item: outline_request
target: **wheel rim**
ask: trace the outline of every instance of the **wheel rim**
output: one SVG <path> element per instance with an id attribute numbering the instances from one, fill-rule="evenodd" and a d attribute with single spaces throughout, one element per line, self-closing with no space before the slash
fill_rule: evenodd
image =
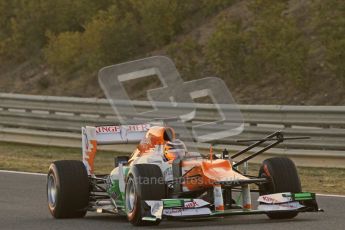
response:
<path id="1" fill-rule="evenodd" d="M 133 179 L 129 179 L 127 184 L 126 191 L 126 196 L 125 194 L 126 200 L 126 207 L 128 212 L 132 212 L 134 210 L 136 201 L 136 192 L 134 184 Z"/>
<path id="2" fill-rule="evenodd" d="M 48 201 L 50 206 L 55 207 L 56 202 L 57 198 L 57 191 L 55 178 L 51 173 L 48 177 L 47 189 L 48 195 Z"/>

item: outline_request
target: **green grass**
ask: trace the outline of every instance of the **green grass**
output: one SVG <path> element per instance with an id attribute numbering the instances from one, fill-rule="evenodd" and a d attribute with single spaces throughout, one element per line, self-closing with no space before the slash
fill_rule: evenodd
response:
<path id="1" fill-rule="evenodd" d="M 19 144 L 0 142 L 0 169 L 21 171 L 46 173 L 51 162 L 58 160 L 68 159 L 81 160 L 81 149 L 73 148 L 48 147 L 44 146 L 38 146 Z M 304 192 L 305 191 L 321 193 L 338 194 L 345 194 L 345 169 L 329 168 L 298 167 L 298 169 Z M 114 162 L 114 158 L 117 154 L 116 152 L 104 151 L 98 151 L 95 161 L 95 173 L 109 173 L 113 168 Z M 259 166 L 258 164 L 250 164 L 250 174 L 255 175 L 257 174 Z"/>
<path id="2" fill-rule="evenodd" d="M 29 172 L 33 172 L 46 173 L 50 164 L 54 161 L 59 160 L 64 160 L 68 159 L 73 160 L 82 160 L 82 156 L 81 149 L 75 148 L 67 148 L 43 146 L 39 146 L 20 144 L 16 144 L 10 143 L 0 142 L 0 169 L 23 171 Z M 117 154 L 115 152 L 103 151 L 98 151 L 95 161 L 95 173 L 108 173 L 112 170 L 114 163 L 114 158 Z"/>

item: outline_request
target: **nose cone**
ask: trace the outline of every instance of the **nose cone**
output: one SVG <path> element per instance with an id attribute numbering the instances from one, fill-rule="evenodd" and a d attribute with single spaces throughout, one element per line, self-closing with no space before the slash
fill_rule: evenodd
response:
<path id="1" fill-rule="evenodd" d="M 202 171 L 205 178 L 206 179 L 212 182 L 228 181 L 239 180 L 243 180 L 248 179 L 248 178 L 238 173 L 233 170 L 231 164 L 228 160 L 218 159 L 216 160 L 211 160 L 213 161 L 208 160 L 204 160 L 201 165 Z"/>

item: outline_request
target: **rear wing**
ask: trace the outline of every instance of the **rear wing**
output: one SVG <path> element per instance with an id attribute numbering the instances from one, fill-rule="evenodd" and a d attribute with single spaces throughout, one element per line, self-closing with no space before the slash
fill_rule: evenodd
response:
<path id="1" fill-rule="evenodd" d="M 82 146 L 83 162 L 87 170 L 88 175 L 94 176 L 94 160 L 97 150 L 97 146 L 100 145 L 121 144 L 138 143 L 145 137 L 145 135 L 150 128 L 150 124 L 141 124 L 137 125 L 131 125 L 109 126 L 100 126 L 94 127 L 90 126 L 82 127 Z"/>

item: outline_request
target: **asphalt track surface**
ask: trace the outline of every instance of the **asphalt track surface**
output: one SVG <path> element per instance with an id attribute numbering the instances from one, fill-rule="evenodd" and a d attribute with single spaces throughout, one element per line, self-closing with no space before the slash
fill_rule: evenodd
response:
<path id="1" fill-rule="evenodd" d="M 20 229 L 31 230 L 52 230 L 56 229 L 60 230 L 69 229 L 77 230 L 80 229 L 85 230 L 90 229 L 94 230 L 111 229 L 127 229 L 138 228 L 130 225 L 124 217 L 120 217 L 104 214 L 88 213 L 86 217 L 82 219 L 53 219 L 50 214 L 47 208 L 45 188 L 46 184 L 46 177 L 42 175 L 15 173 L 0 171 L 0 230 L 15 230 Z M 164 221 L 155 229 L 232 229 L 263 229 L 267 230 L 274 229 L 294 229 L 292 230 L 305 229 L 321 230 L 328 229 L 345 229 L 345 197 L 332 197 L 318 196 L 318 205 L 326 211 L 322 213 L 303 213 L 293 220 L 270 220 L 264 215 L 236 216 L 198 221 Z M 147 229 L 151 227 L 143 227 Z"/>

